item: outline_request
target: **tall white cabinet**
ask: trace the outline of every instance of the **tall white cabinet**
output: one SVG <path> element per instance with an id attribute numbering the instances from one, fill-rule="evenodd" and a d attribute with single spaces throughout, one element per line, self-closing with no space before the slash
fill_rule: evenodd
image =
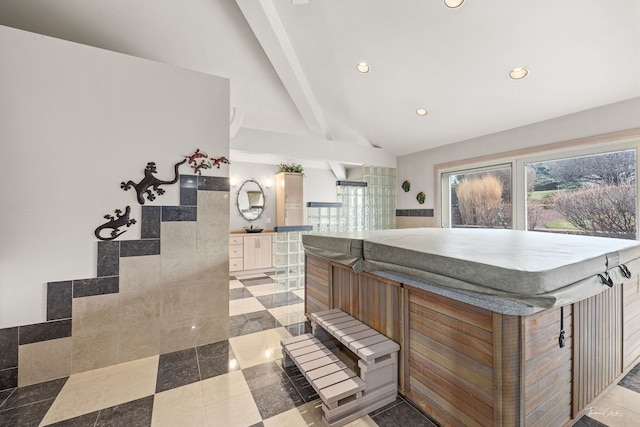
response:
<path id="1" fill-rule="evenodd" d="M 303 183 L 304 175 L 299 173 L 282 172 L 276 175 L 276 226 L 287 226 L 304 225 L 303 192 Z"/>

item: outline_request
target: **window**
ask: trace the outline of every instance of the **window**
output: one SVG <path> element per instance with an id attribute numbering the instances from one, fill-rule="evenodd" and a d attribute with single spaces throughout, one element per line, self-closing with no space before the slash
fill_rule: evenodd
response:
<path id="1" fill-rule="evenodd" d="M 581 146 L 574 141 L 552 145 L 547 151 L 522 150 L 518 152 L 506 153 L 499 159 L 467 164 L 455 163 L 436 166 L 436 172 L 440 178 L 440 222 L 444 227 L 469 228 L 510 228 L 535 231 L 633 239 L 637 239 L 636 213 L 638 208 L 636 170 L 640 138 L 634 137 L 613 142 L 609 140 L 593 141 Z"/>
<path id="2" fill-rule="evenodd" d="M 511 165 L 492 168 L 469 170 L 447 174 L 448 179 L 449 209 L 448 222 L 450 227 L 461 228 L 512 228 L 511 177 Z"/>
<path id="3" fill-rule="evenodd" d="M 525 164 L 527 189 L 527 230 L 580 234 L 629 239 L 636 239 L 636 150 L 620 151 Z"/>

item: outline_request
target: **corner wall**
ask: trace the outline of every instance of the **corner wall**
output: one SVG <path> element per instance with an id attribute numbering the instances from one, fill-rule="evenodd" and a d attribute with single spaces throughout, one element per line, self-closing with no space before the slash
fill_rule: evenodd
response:
<path id="1" fill-rule="evenodd" d="M 156 162 L 158 179 L 170 180 L 174 177 L 173 165 L 199 148 L 213 157 L 229 157 L 229 81 L 224 79 L 48 37 L 0 26 L 0 60 L 4 73 L 0 83 L 0 110 L 3 118 L 0 131 L 2 167 L 0 171 L 0 330 L 0 388 L 11 388 L 20 376 L 20 386 L 141 356 L 173 350 L 228 338 L 228 239 L 229 217 L 228 166 L 202 172 L 224 182 L 226 190 L 198 192 L 202 203 L 189 203 L 200 220 L 162 222 L 157 254 L 122 258 L 122 243 L 134 248 L 142 241 L 142 209 L 133 190 L 122 191 L 121 181 L 141 181 L 147 162 Z M 120 242 L 117 279 L 98 280 L 100 254 L 94 230 L 106 221 L 104 215 L 131 205 L 131 217 L 138 221 L 114 242 Z M 202 309 L 208 315 L 207 334 L 192 340 L 194 304 L 203 302 L 203 291 L 223 302 Z M 144 208 L 180 207 L 180 185 L 164 185 L 166 193 L 144 204 Z M 47 299 L 69 299 L 69 284 L 88 289 L 60 313 L 47 313 Z M 151 346 L 122 331 L 140 329 L 138 338 L 151 340 L 139 327 L 144 324 L 153 331 L 164 331 Z M 129 354 L 114 345 L 117 336 L 131 339 Z M 179 168 L 182 176 L 193 172 L 186 163 Z M 26 371 L 13 365 L 19 358 Z M 143 286 L 163 288 L 154 293 Z"/>

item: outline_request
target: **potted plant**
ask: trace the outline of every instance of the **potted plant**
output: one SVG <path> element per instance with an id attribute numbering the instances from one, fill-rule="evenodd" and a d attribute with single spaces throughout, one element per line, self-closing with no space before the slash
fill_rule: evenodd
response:
<path id="1" fill-rule="evenodd" d="M 302 165 L 294 163 L 286 164 L 288 163 L 281 163 L 277 165 L 278 169 L 278 172 L 282 172 L 297 173 L 303 174 L 304 170 Z"/>

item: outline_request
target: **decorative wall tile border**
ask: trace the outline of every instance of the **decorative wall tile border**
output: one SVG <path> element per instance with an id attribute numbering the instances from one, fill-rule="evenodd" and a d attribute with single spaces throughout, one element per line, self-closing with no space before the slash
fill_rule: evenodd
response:
<path id="1" fill-rule="evenodd" d="M 198 176 L 198 190 L 211 191 L 230 191 L 230 183 L 228 177 L 220 177 L 202 176 Z"/>
<path id="2" fill-rule="evenodd" d="M 339 202 L 308 202 L 306 207 L 315 207 L 322 208 L 320 207 L 335 208 L 341 208 L 343 203 Z"/>
<path id="3" fill-rule="evenodd" d="M 197 221 L 197 206 L 162 206 L 162 221 L 165 222 L 188 221 Z"/>
<path id="4" fill-rule="evenodd" d="M 71 318 L 72 316 L 72 308 L 73 288 L 72 281 L 63 281 L 59 282 L 49 282 L 47 285 L 47 321 L 57 320 Z"/>
<path id="5" fill-rule="evenodd" d="M 193 175 L 180 175 L 180 206 L 193 206 L 197 205 L 198 178 Z"/>
<path id="6" fill-rule="evenodd" d="M 8 328 L 0 329 L 0 391 L 17 387 L 18 381 L 18 335 L 18 327 Z"/>
<path id="7" fill-rule="evenodd" d="M 191 175 L 180 176 L 180 207 L 150 206 L 142 206 L 141 240 L 105 241 L 98 242 L 97 278 L 47 283 L 47 322 L 0 329 L 0 391 L 11 389 L 18 386 L 18 360 L 19 346 L 72 336 L 72 299 L 98 295 L 119 293 L 119 257 L 155 255 L 160 254 L 160 237 L 161 221 L 196 221 L 197 191 L 230 191 L 229 177 L 206 177 Z"/>
<path id="8" fill-rule="evenodd" d="M 346 186 L 363 187 L 367 187 L 369 183 L 362 181 L 354 181 L 338 180 L 340 181 L 336 181 L 336 186 Z"/>
<path id="9" fill-rule="evenodd" d="M 0 391 L 10 389 L 17 387 L 18 383 L 18 368 L 16 363 L 16 366 L 12 368 L 0 370 Z M 16 347 L 16 354 L 17 352 L 17 345 Z"/>
<path id="10" fill-rule="evenodd" d="M 56 339 L 63 338 L 71 336 L 72 328 L 71 319 L 67 319 L 63 320 L 20 326 L 18 335 L 19 337 L 19 345 L 29 344 Z"/>
<path id="11" fill-rule="evenodd" d="M 434 210 L 432 209 L 397 209 L 396 212 L 396 216 L 420 217 L 433 217 L 434 215 Z"/>
<path id="12" fill-rule="evenodd" d="M 149 255 L 160 255 L 160 239 L 149 239 L 145 240 L 136 240 L 120 241 L 120 257 L 144 256 Z"/>
<path id="13" fill-rule="evenodd" d="M 141 232 L 141 239 L 160 239 L 160 234 L 161 213 L 162 211 L 161 206 L 143 206 L 142 209 Z"/>
<path id="14" fill-rule="evenodd" d="M 111 276 L 115 276 L 119 274 L 120 242 L 114 241 L 102 241 L 98 242 L 97 275 L 98 277 Z"/>
<path id="15" fill-rule="evenodd" d="M 309 225 L 301 225 L 299 226 L 275 226 L 274 228 L 274 232 L 302 232 L 311 231 L 313 230 L 313 226 Z"/>
<path id="16" fill-rule="evenodd" d="M 113 277 L 103 277 L 86 279 L 74 280 L 73 283 L 73 298 L 77 298 L 115 293 L 119 293 L 119 279 L 118 275 Z"/>
<path id="17" fill-rule="evenodd" d="M 18 327 L 8 328 L 0 329 L 0 370 L 16 367 L 18 363 Z"/>

